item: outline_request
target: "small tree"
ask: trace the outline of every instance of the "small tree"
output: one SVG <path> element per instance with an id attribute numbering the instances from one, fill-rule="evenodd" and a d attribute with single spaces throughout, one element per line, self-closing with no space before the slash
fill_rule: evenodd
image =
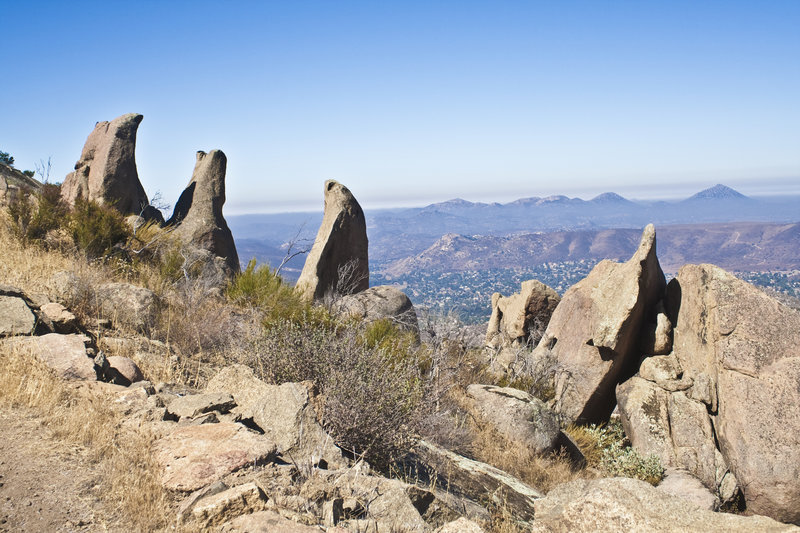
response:
<path id="1" fill-rule="evenodd" d="M 0 151 L 0 163 L 2 163 L 10 167 L 13 167 L 14 163 L 14 159 L 8 152 Z"/>

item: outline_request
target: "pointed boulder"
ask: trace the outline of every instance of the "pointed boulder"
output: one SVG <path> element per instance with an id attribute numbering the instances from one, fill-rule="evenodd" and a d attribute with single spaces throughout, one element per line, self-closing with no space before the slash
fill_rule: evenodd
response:
<path id="1" fill-rule="evenodd" d="M 361 207 L 352 194 L 346 187 L 334 180 L 327 180 L 325 184 L 324 217 L 313 246 L 307 258 L 297 285 L 307 298 L 318 300 L 331 293 L 352 294 L 365 290 L 369 287 L 368 246 L 365 215 Z"/>
<path id="2" fill-rule="evenodd" d="M 146 218 L 160 219 L 160 211 L 149 207 L 149 200 L 139 180 L 135 159 L 135 150 L 137 130 L 143 118 L 140 114 L 130 113 L 109 121 L 98 122 L 88 137 L 74 171 L 67 175 L 62 185 L 62 197 L 72 206 L 78 198 L 112 206 L 124 214 L 142 215 Z"/>
<path id="3" fill-rule="evenodd" d="M 221 150 L 214 150 L 208 153 L 198 151 L 195 168 L 190 182 L 179 198 L 167 226 L 174 227 L 173 234 L 183 242 L 208 252 L 223 259 L 230 273 L 240 272 L 239 260 L 232 234 L 224 218 L 222 211 L 225 200 L 225 182 L 227 158 Z"/>
<path id="4" fill-rule="evenodd" d="M 606 260 L 598 264 L 589 275 L 568 290 L 556 308 L 536 352 L 551 351 L 557 362 L 558 368 L 555 376 L 556 410 L 566 422 L 601 422 L 606 420 L 616 405 L 615 386 L 621 380 L 633 374 L 639 358 L 638 346 L 642 328 L 650 311 L 656 308 L 665 291 L 665 278 L 656 256 L 656 235 L 653 225 L 648 225 L 644 230 L 639 247 L 630 260 L 621 264 Z"/>

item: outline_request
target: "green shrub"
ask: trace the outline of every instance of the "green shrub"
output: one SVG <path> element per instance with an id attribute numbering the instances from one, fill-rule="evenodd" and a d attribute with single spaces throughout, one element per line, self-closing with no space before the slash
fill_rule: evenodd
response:
<path id="1" fill-rule="evenodd" d="M 664 470 L 658 457 L 654 455 L 644 457 L 636 450 L 630 446 L 621 423 L 617 420 L 613 420 L 605 425 L 599 425 L 593 424 L 587 427 L 577 426 L 568 426 L 567 431 L 578 444 L 585 456 L 589 466 L 597 467 L 605 471 L 608 475 L 629 477 L 643 480 L 653 485 L 657 485 L 663 477 Z"/>
<path id="2" fill-rule="evenodd" d="M 69 230 L 73 240 L 79 249 L 83 250 L 89 258 L 96 258 L 110 255 L 115 247 L 124 246 L 131 236 L 131 231 L 122 214 L 112 207 L 101 205 L 95 202 L 78 198 L 70 215 Z"/>
<path id="3" fill-rule="evenodd" d="M 314 306 L 292 287 L 286 284 L 280 276 L 267 265 L 256 266 L 256 260 L 252 259 L 248 264 L 245 270 L 236 276 L 229 285 L 227 291 L 228 299 L 240 305 L 258 308 L 264 315 L 264 323 L 268 328 L 285 321 L 296 323 L 309 323 L 315 325 L 331 325 L 332 319 L 324 308 Z"/>

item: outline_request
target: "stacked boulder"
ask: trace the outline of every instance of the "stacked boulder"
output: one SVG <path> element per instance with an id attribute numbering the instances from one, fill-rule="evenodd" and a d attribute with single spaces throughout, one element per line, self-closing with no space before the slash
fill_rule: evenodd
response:
<path id="1" fill-rule="evenodd" d="M 617 393 L 621 417 L 630 441 L 641 451 L 658 455 L 665 465 L 686 469 L 724 500 L 732 500 L 740 487 L 749 510 L 783 521 L 800 524 L 800 353 L 800 313 L 781 304 L 761 291 L 713 265 L 685 265 L 670 283 L 666 292 L 667 312 L 674 326 L 673 351 L 668 355 L 644 359 L 637 376 L 618 386 Z"/>

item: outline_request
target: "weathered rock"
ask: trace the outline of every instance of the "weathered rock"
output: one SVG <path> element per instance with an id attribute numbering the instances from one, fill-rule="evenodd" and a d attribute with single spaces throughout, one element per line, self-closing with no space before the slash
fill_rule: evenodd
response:
<path id="1" fill-rule="evenodd" d="M 192 491 L 209 484 L 229 473 L 249 464 L 263 464 L 272 460 L 276 452 L 276 444 L 268 438 L 251 431 L 233 422 L 182 427 L 154 443 L 155 459 L 163 470 L 161 482 L 169 490 Z"/>
<path id="2" fill-rule="evenodd" d="M 703 402 L 710 413 L 721 453 L 740 484 L 746 500 L 748 510 L 786 522 L 800 523 L 800 366 L 800 313 L 784 306 L 761 291 L 713 265 L 685 265 L 670 283 L 667 293 L 668 314 L 675 325 L 673 350 L 686 376 L 695 383 L 688 392 L 689 397 Z"/>
<path id="3" fill-rule="evenodd" d="M 267 384 L 255 377 L 252 370 L 242 365 L 233 365 L 220 371 L 209 383 L 206 389 L 209 392 L 231 392 L 238 406 L 237 411 L 244 419 L 251 419 L 269 437 L 274 440 L 285 459 L 297 462 L 309 462 L 313 465 L 325 464 L 330 468 L 346 467 L 348 462 L 343 458 L 341 451 L 320 425 L 312 401 L 311 382 L 276 385 Z"/>
<path id="4" fill-rule="evenodd" d="M 173 228 L 173 235 L 183 242 L 199 249 L 208 251 L 215 256 L 223 259 L 230 274 L 240 271 L 239 259 L 232 234 L 223 216 L 223 206 L 225 202 L 225 182 L 227 159 L 224 153 L 218 149 L 207 153 L 201 151 L 197 152 L 197 160 L 190 183 L 183 192 L 175 206 L 173 214 L 166 225 Z"/>
<path id="5" fill-rule="evenodd" d="M 654 454 L 659 457 L 663 466 L 685 469 L 713 492 L 717 491 L 715 446 L 711 423 L 704 404 L 688 398 L 683 391 L 668 391 L 654 383 L 638 377 L 634 377 L 617 387 L 620 417 L 625 431 L 633 446 L 644 455 Z"/>
<path id="6" fill-rule="evenodd" d="M 365 216 L 362 209 L 350 191 L 344 186 L 334 180 L 327 180 L 325 184 L 324 216 L 313 246 L 308 256 L 296 286 L 310 299 L 320 300 L 329 294 L 351 294 L 366 290 L 369 286 L 368 244 Z"/>
<path id="7" fill-rule="evenodd" d="M 67 380 L 86 380 L 95 381 L 97 377 L 93 360 L 87 355 L 87 344 L 91 341 L 88 337 L 76 334 L 62 335 L 53 333 L 37 337 L 13 337 L 5 341 L 9 346 L 28 351 L 53 370 L 61 378 Z"/>
<path id="8" fill-rule="evenodd" d="M 484 533 L 484 530 L 476 523 L 466 518 L 463 517 L 448 523 L 436 529 L 433 533 Z"/>
<path id="9" fill-rule="evenodd" d="M 98 122 L 88 137 L 74 171 L 65 177 L 61 190 L 62 198 L 72 206 L 78 198 L 112 206 L 124 214 L 145 214 L 156 219 L 161 215 L 156 209 L 147 209 L 149 201 L 138 177 L 135 159 L 136 134 L 143 116 L 138 114 L 126 114 L 111 121 Z"/>
<path id="10" fill-rule="evenodd" d="M 117 379 L 121 378 L 122 384 L 127 385 L 144 380 L 144 376 L 136 363 L 131 358 L 120 356 L 110 356 L 106 358 L 112 373 L 117 374 Z"/>
<path id="11" fill-rule="evenodd" d="M 717 496 L 708 489 L 701 481 L 684 470 L 671 468 L 667 468 L 664 473 L 664 477 L 656 488 L 661 491 L 681 498 L 692 503 L 698 507 L 712 511 L 717 511 L 720 505 L 720 501 Z"/>
<path id="12" fill-rule="evenodd" d="M 672 332 L 673 326 L 666 313 L 663 302 L 659 302 L 656 311 L 655 321 L 650 321 L 644 324 L 641 342 L 641 350 L 643 354 L 650 355 L 664 355 L 669 354 L 672 348 Z"/>
<path id="13" fill-rule="evenodd" d="M 225 393 L 208 393 L 204 394 L 193 394 L 177 397 L 167 405 L 167 410 L 169 414 L 180 419 L 185 418 L 193 418 L 205 413 L 216 411 L 223 413 L 230 411 L 236 404 L 232 395 Z"/>
<path id="14" fill-rule="evenodd" d="M 36 317 L 25 301 L 21 297 L 0 295 L 0 337 L 4 336 L 29 335 L 33 333 L 36 325 Z"/>
<path id="15" fill-rule="evenodd" d="M 342 316 L 356 316 L 369 323 L 384 319 L 388 319 L 401 329 L 412 332 L 419 338 L 419 329 L 417 316 L 411 301 L 405 293 L 392 286 L 378 286 L 369 288 L 356 294 L 346 295 L 336 300 L 333 306 L 334 312 Z"/>
<path id="16" fill-rule="evenodd" d="M 197 525 L 202 528 L 214 526 L 243 515 L 263 510 L 268 499 L 259 486 L 253 482 L 249 482 L 206 497 L 198 501 L 194 506 L 191 513 Z"/>
<path id="17" fill-rule="evenodd" d="M 475 384 L 467 386 L 467 395 L 473 400 L 468 409 L 478 424 L 490 428 L 500 436 L 516 446 L 528 448 L 536 453 L 545 453 L 553 450 L 559 438 L 560 429 L 557 415 L 541 401 L 525 392 L 514 388 Z"/>
<path id="18" fill-rule="evenodd" d="M 416 450 L 418 468 L 424 470 L 426 475 L 453 494 L 478 502 L 484 502 L 488 499 L 499 506 L 505 506 L 517 519 L 530 520 L 534 515 L 534 502 L 543 494 L 508 474 L 487 464 L 472 460 L 424 441 L 419 441 Z"/>
<path id="19" fill-rule="evenodd" d="M 566 422 L 598 422 L 606 420 L 615 406 L 614 389 L 617 383 L 635 372 L 640 356 L 637 350 L 647 312 L 661 300 L 665 285 L 665 279 L 656 255 L 656 239 L 654 226 L 648 225 L 645 229 L 638 249 L 628 262 L 621 264 L 605 261 L 598 264 L 587 277 L 569 289 L 555 310 L 545 333 L 535 351 L 551 350 L 556 357 L 558 366 L 555 378 L 556 410 Z"/>
<path id="20" fill-rule="evenodd" d="M 658 383 L 679 380 L 683 373 L 680 363 L 674 354 L 669 355 L 652 356 L 644 359 L 641 364 L 639 370 L 640 377 L 652 382 Z"/>
<path id="21" fill-rule="evenodd" d="M 343 498 L 365 502 L 364 508 L 367 517 L 375 521 L 378 532 L 400 531 L 405 532 L 425 532 L 430 530 L 422 516 L 435 498 L 433 494 L 418 487 L 404 483 L 398 480 L 355 473 L 347 474 L 337 476 L 333 484 Z"/>
<path id="22" fill-rule="evenodd" d="M 41 305 L 40 310 L 44 317 L 51 322 L 58 333 L 68 333 L 72 332 L 76 329 L 77 319 L 74 314 L 68 311 L 62 304 L 52 302 Z"/>
<path id="23" fill-rule="evenodd" d="M 96 288 L 96 296 L 101 312 L 105 318 L 109 318 L 116 327 L 124 327 L 139 331 L 145 331 L 154 325 L 158 310 L 158 300 L 154 293 L 148 289 L 127 283 L 118 282 L 103 284 Z"/>
<path id="24" fill-rule="evenodd" d="M 796 527 L 780 523 L 762 516 L 743 516 L 714 512 L 697 507 L 683 499 L 663 492 L 643 481 L 627 478 L 605 478 L 593 480 L 577 480 L 555 487 L 543 498 L 536 502 L 536 520 L 530 524 L 530 531 L 537 533 L 576 533 L 604 531 L 693 532 L 699 533 L 756 532 L 778 532 L 799 531 Z"/>
<path id="25" fill-rule="evenodd" d="M 285 518 L 276 512 L 272 511 L 260 511 L 253 513 L 240 516 L 222 525 L 220 529 L 220 533 L 320 533 L 324 531 L 321 527 L 304 525 Z"/>
<path id="26" fill-rule="evenodd" d="M 561 299 L 557 292 L 546 285 L 534 279 L 522 282 L 520 292 L 504 298 L 499 292 L 492 295 L 492 312 L 486 334 L 486 346 L 498 347 L 512 343 L 528 343 L 531 336 L 538 330 L 544 331 L 554 311 Z M 534 342 L 540 340 L 535 337 Z"/>

